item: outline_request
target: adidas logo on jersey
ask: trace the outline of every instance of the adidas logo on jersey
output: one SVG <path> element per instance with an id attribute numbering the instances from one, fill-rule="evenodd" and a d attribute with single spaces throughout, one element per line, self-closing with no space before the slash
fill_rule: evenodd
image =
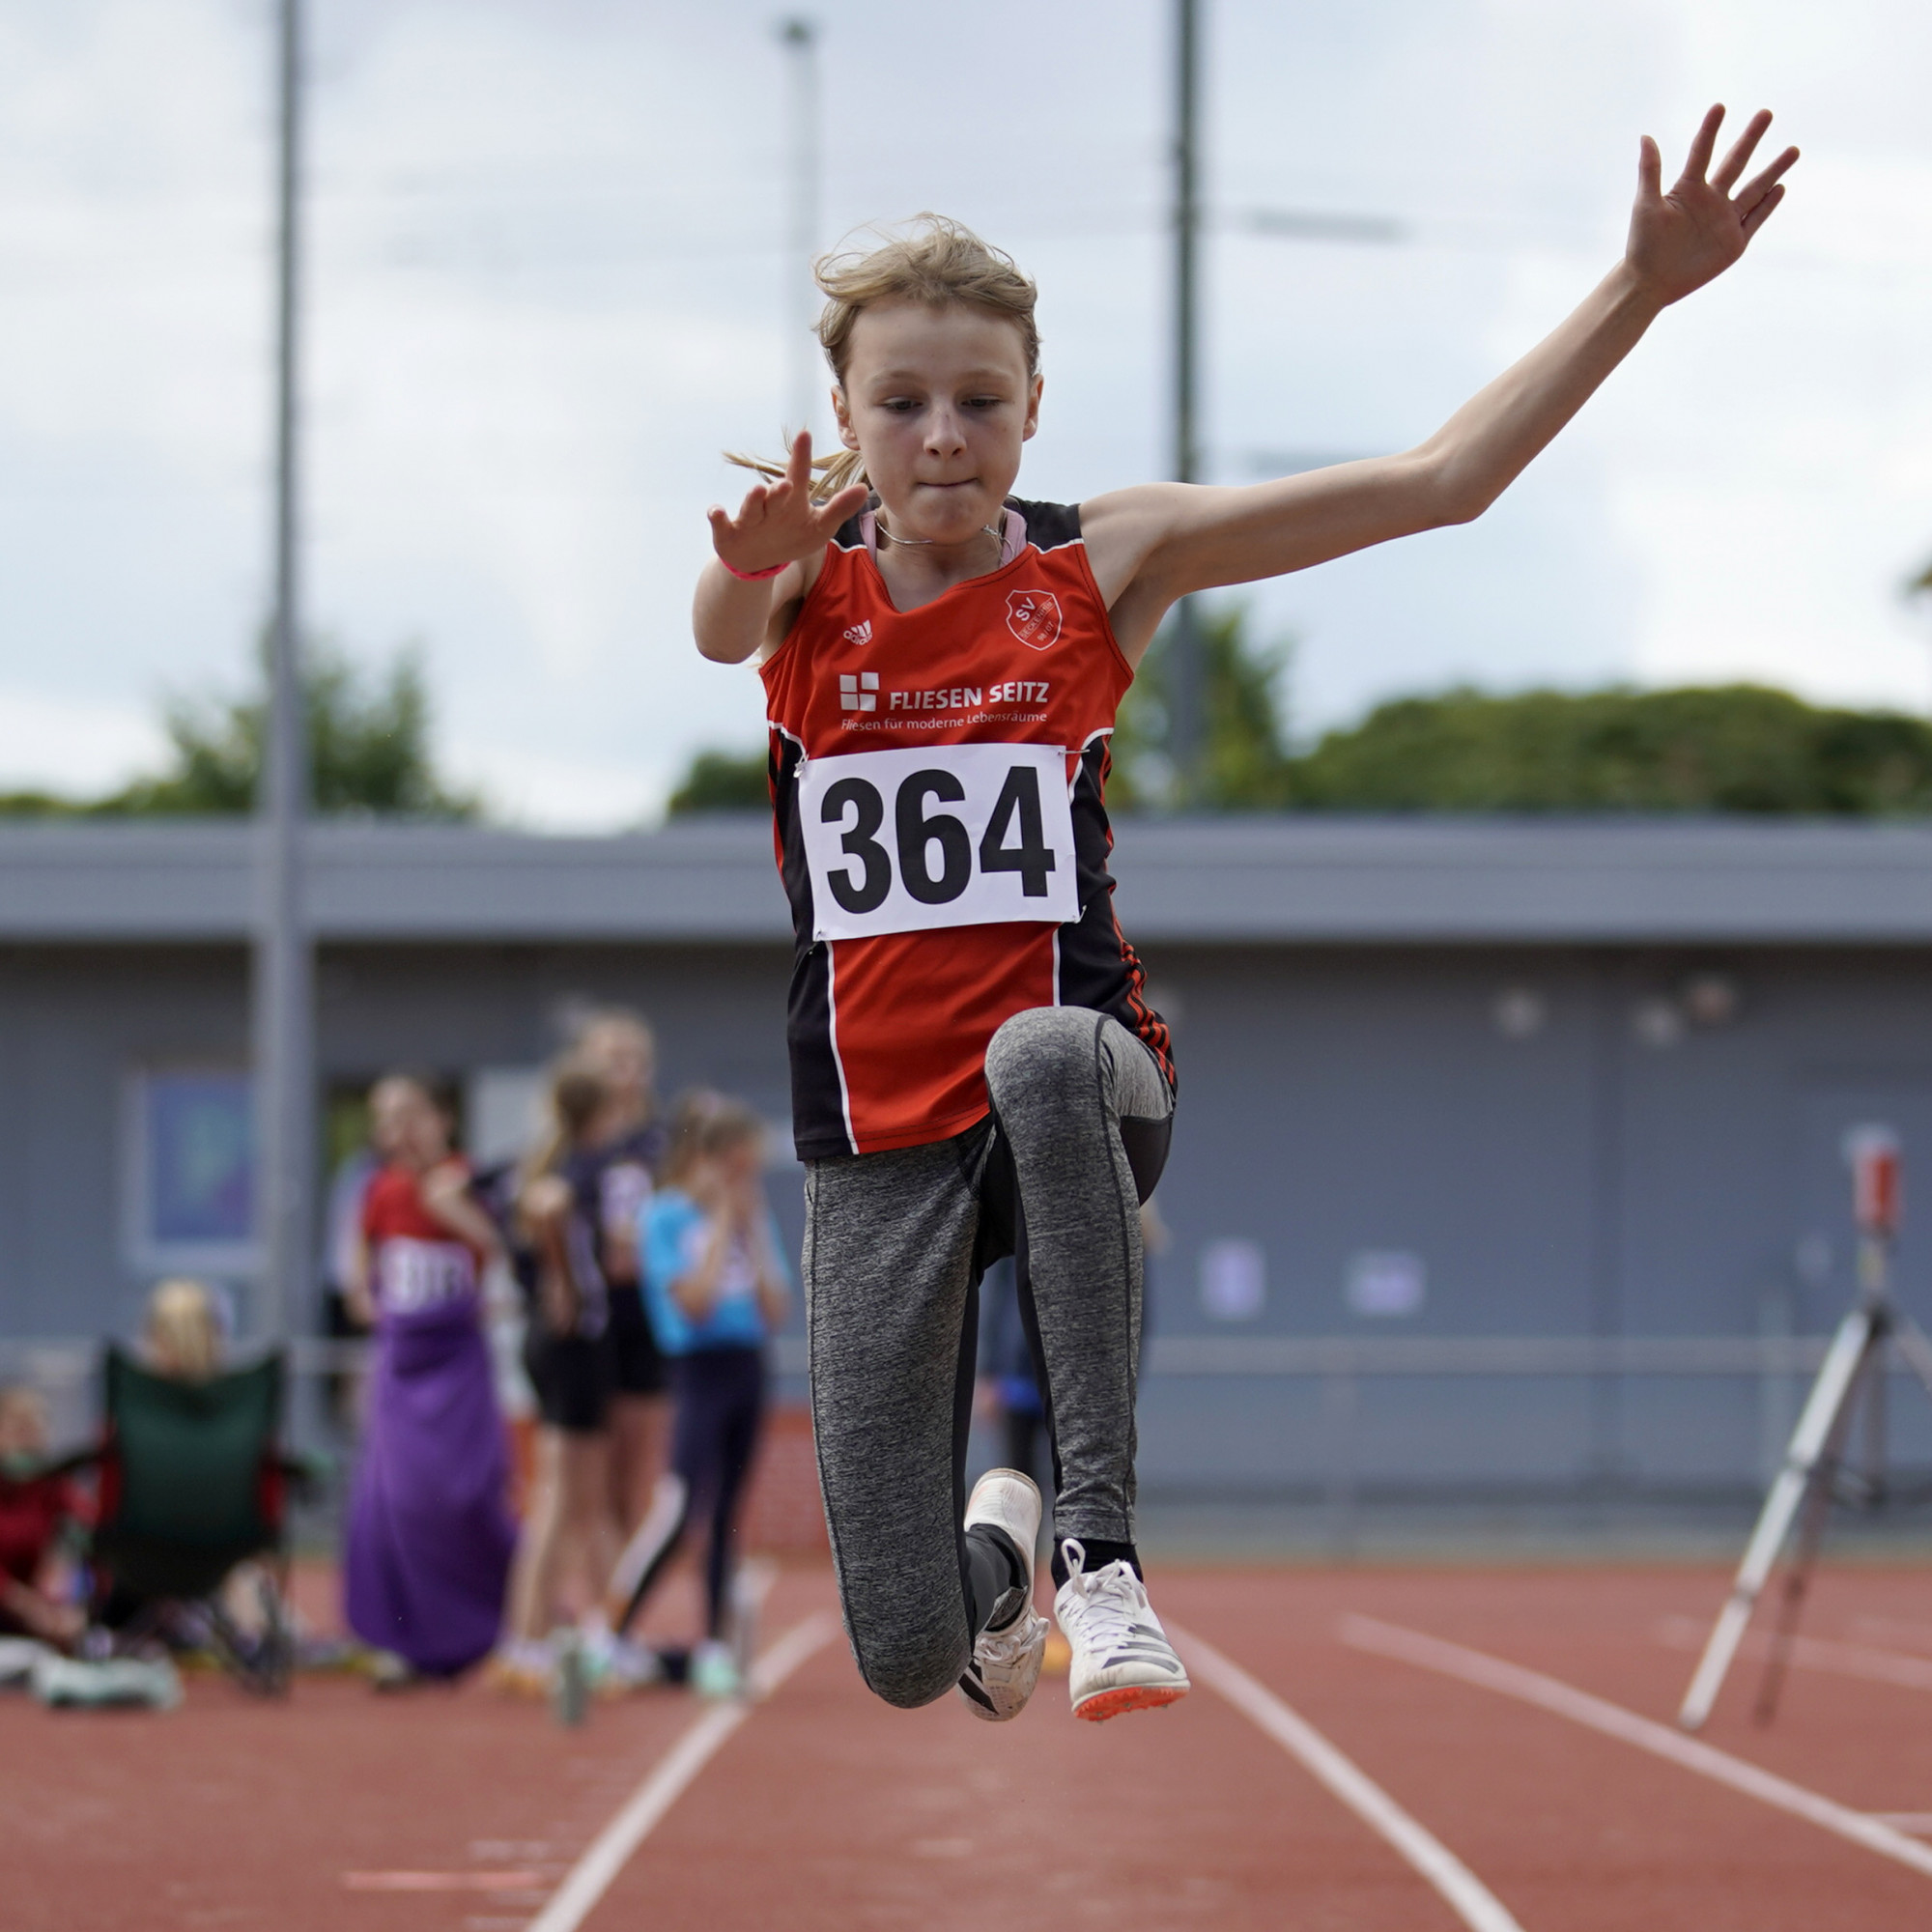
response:
<path id="1" fill-rule="evenodd" d="M 868 619 L 846 629 L 841 634 L 845 640 L 856 645 L 866 645 L 871 640 L 872 627 Z"/>
<path id="2" fill-rule="evenodd" d="M 877 709 L 878 673 L 869 671 L 861 673 L 839 673 L 840 709 L 846 711 L 873 712 Z M 869 636 L 869 625 L 859 626 Z"/>

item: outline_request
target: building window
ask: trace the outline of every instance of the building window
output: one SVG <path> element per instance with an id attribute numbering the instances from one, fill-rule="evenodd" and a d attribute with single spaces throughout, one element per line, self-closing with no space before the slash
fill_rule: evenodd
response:
<path id="1" fill-rule="evenodd" d="M 244 1274 L 254 1269 L 255 1158 L 250 1080 L 245 1072 L 216 1067 L 142 1070 L 129 1080 L 127 1099 L 126 1222 L 128 1259 L 136 1271 Z"/>

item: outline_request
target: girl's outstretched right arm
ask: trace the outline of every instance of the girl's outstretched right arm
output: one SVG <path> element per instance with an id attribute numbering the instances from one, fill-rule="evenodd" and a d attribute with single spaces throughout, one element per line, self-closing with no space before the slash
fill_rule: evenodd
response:
<path id="1" fill-rule="evenodd" d="M 794 438 L 784 477 L 775 483 L 758 483 L 748 493 L 736 518 L 716 504 L 707 511 L 716 554 L 701 572 L 694 603 L 694 631 L 699 653 L 715 662 L 737 665 L 778 645 L 815 577 L 824 545 L 867 501 L 868 492 L 858 484 L 841 491 L 821 505 L 810 499 L 811 445 L 809 431 Z"/>

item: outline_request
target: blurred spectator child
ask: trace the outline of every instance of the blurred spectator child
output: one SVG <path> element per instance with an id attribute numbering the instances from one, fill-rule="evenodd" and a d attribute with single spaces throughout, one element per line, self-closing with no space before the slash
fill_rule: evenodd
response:
<path id="1" fill-rule="evenodd" d="M 642 1216 L 640 1235 L 647 1305 L 660 1345 L 671 1361 L 674 1406 L 670 1466 L 647 1517 L 621 1557 L 613 1582 L 620 1633 L 634 1620 L 698 1510 L 708 1511 L 709 1542 L 706 1564 L 706 1635 L 691 1659 L 691 1682 L 704 1694 L 730 1695 L 741 1688 L 725 1635 L 735 1521 L 757 1441 L 764 1401 L 766 1338 L 783 1320 L 791 1287 L 778 1230 L 762 1192 L 764 1130 L 761 1119 L 745 1105 L 698 1094 L 680 1103 L 663 1184 Z"/>
<path id="2" fill-rule="evenodd" d="M 513 1570 L 506 1643 L 492 1666 L 492 1680 L 504 1690 L 537 1691 L 548 1684 L 554 1661 L 544 1640 L 555 1620 L 558 1597 L 576 1570 L 582 1603 L 600 1615 L 618 1543 L 610 1510 L 611 1362 L 605 1344 L 610 1313 L 607 1288 L 597 1258 L 597 1204 L 577 1182 L 607 1102 L 606 1089 L 592 1072 L 566 1062 L 551 1079 L 547 1134 L 518 1173 L 510 1219 L 527 1301 L 525 1365 L 539 1404 L 534 1480 Z M 595 1633 L 602 1662 L 607 1639 Z"/>
<path id="3" fill-rule="evenodd" d="M 84 1614 L 76 1605 L 61 1601 L 49 1585 L 52 1563 L 66 1533 L 88 1520 L 85 1498 L 63 1468 L 48 1465 L 48 1412 L 38 1390 L 16 1385 L 0 1387 L 0 1634 L 30 1637 L 64 1648 L 75 1641 L 84 1627 Z"/>
<path id="4" fill-rule="evenodd" d="M 375 1138 L 389 1157 L 365 1193 L 360 1255 L 351 1291 L 355 1313 L 375 1329 L 364 1438 L 352 1492 L 345 1551 L 345 1605 L 352 1630 L 383 1655 L 377 1682 L 386 1688 L 422 1676 L 452 1676 L 491 1652 L 498 1634 L 516 1530 L 507 1509 L 508 1458 L 481 1321 L 479 1268 L 498 1238 L 489 1219 L 469 1193 L 469 1165 L 450 1151 L 449 1122 L 424 1078 L 393 1073 L 378 1083 L 370 1097 Z"/>
<path id="5" fill-rule="evenodd" d="M 1047 1447 L 1044 1406 L 1011 1257 L 990 1265 L 980 1283 L 980 1314 L 975 1408 L 979 1418 L 1001 1424 L 1005 1465 L 1037 1481 L 1049 1514 L 1054 1492 L 1050 1456 L 1041 1453 Z"/>
<path id="6" fill-rule="evenodd" d="M 604 1339 L 611 1365 L 611 1507 L 620 1542 L 640 1524 L 665 1461 L 668 1432 L 668 1367 L 644 1309 L 639 1243 L 639 1226 L 666 1151 L 667 1134 L 654 1116 L 655 1037 L 640 1015 L 616 1008 L 591 1016 L 580 1034 L 571 1058 L 602 1082 L 606 1104 L 591 1132 L 591 1146 L 572 1152 L 566 1170 L 596 1231 L 597 1261 L 608 1289 L 609 1318 Z"/>

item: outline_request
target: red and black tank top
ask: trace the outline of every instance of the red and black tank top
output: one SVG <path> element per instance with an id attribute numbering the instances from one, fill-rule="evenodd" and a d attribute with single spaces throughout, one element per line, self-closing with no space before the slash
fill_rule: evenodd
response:
<path id="1" fill-rule="evenodd" d="M 868 512 L 841 527 L 786 639 L 765 665 L 776 847 L 797 936 L 788 1018 L 796 1144 L 801 1158 L 885 1151 L 945 1140 L 973 1126 L 988 1110 L 982 1062 L 993 1032 L 1015 1012 L 1039 1006 L 1073 1005 L 1111 1014 L 1148 1045 L 1173 1079 L 1169 1030 L 1145 1002 L 1143 968 L 1115 920 L 1104 792 L 1116 709 L 1131 679 L 1090 568 L 1075 507 L 1008 499 L 1002 565 L 908 613 L 895 609 L 873 557 Z"/>

